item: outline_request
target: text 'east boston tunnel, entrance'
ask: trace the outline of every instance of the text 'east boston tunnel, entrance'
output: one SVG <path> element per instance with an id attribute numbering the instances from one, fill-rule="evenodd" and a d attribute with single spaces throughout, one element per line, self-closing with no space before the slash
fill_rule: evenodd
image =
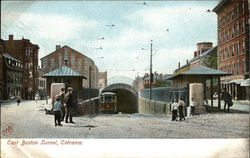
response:
<path id="1" fill-rule="evenodd" d="M 116 93 L 117 99 L 117 110 L 118 112 L 127 113 L 137 113 L 138 111 L 138 95 L 136 90 L 131 86 L 127 84 L 121 83 L 115 83 L 117 84 L 112 84 L 106 87 L 101 91 L 104 92 L 112 92 Z"/>

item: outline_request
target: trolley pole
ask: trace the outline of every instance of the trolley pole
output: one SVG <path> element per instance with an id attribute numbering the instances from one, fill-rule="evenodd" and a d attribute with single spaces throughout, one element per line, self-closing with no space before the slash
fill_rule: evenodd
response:
<path id="1" fill-rule="evenodd" d="M 152 39 L 151 41 L 150 54 L 150 102 L 152 98 L 152 83 L 153 79 L 152 72 Z"/>

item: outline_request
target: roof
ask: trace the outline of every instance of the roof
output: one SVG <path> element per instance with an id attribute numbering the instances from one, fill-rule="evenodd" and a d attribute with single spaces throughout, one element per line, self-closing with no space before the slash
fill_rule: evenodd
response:
<path id="1" fill-rule="evenodd" d="M 250 86 L 250 79 L 248 79 L 250 78 L 246 79 L 243 81 L 242 81 L 240 85 L 243 86 Z"/>
<path id="2" fill-rule="evenodd" d="M 217 49 L 217 46 L 213 47 L 210 49 L 204 52 L 199 56 L 199 55 L 190 60 L 189 63 L 196 60 L 197 59 L 203 56 L 209 55 L 211 53 L 216 49 Z"/>
<path id="3" fill-rule="evenodd" d="M 66 45 L 64 45 L 64 46 L 59 48 L 59 49 L 54 51 L 47 55 L 41 58 L 40 60 L 58 51 L 61 49 L 65 48 L 66 46 L 69 50 L 70 49 L 79 54 L 87 58 L 92 62 L 94 63 L 94 61 L 92 59 L 78 51 Z"/>
<path id="4" fill-rule="evenodd" d="M 196 67 L 181 73 L 173 76 L 167 79 L 172 79 L 177 77 L 178 76 L 185 75 L 183 76 L 192 75 L 197 75 L 202 76 L 200 75 L 211 76 L 223 76 L 230 75 L 229 73 L 220 71 L 218 70 L 203 66 L 198 66 Z"/>
<path id="5" fill-rule="evenodd" d="M 3 53 L 3 56 L 6 58 L 16 61 L 21 62 L 21 61 L 17 59 L 6 53 Z"/>
<path id="6" fill-rule="evenodd" d="M 217 6 L 213 9 L 214 12 L 218 12 L 221 8 L 222 10 L 222 6 L 223 8 L 227 2 L 231 1 L 233 0 L 220 0 L 220 1 Z"/>
<path id="7" fill-rule="evenodd" d="M 70 68 L 64 65 L 65 66 L 63 66 L 48 73 L 43 75 L 42 77 L 53 77 L 58 76 L 56 77 L 62 76 L 60 77 L 67 76 L 82 77 L 86 79 L 86 77 L 82 75 L 81 75 L 78 73 L 74 71 Z"/>

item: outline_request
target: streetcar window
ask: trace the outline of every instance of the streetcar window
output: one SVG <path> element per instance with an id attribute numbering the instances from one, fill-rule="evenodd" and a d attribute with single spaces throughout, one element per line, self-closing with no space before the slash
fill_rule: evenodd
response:
<path id="1" fill-rule="evenodd" d="M 105 98 L 105 102 L 111 102 L 111 96 L 106 96 Z"/>

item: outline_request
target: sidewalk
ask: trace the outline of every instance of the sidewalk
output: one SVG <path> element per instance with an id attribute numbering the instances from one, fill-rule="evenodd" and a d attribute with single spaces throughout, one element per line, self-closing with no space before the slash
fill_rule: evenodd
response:
<path id="1" fill-rule="evenodd" d="M 250 101 L 248 100 L 233 100 L 233 104 L 234 102 L 233 106 L 230 107 L 230 111 L 231 109 L 234 110 L 246 112 L 249 112 L 250 106 Z M 218 100 L 213 100 L 213 107 L 218 107 Z M 224 101 L 221 101 L 221 110 L 225 109 L 224 108 Z M 211 106 L 211 100 L 208 101 Z"/>

